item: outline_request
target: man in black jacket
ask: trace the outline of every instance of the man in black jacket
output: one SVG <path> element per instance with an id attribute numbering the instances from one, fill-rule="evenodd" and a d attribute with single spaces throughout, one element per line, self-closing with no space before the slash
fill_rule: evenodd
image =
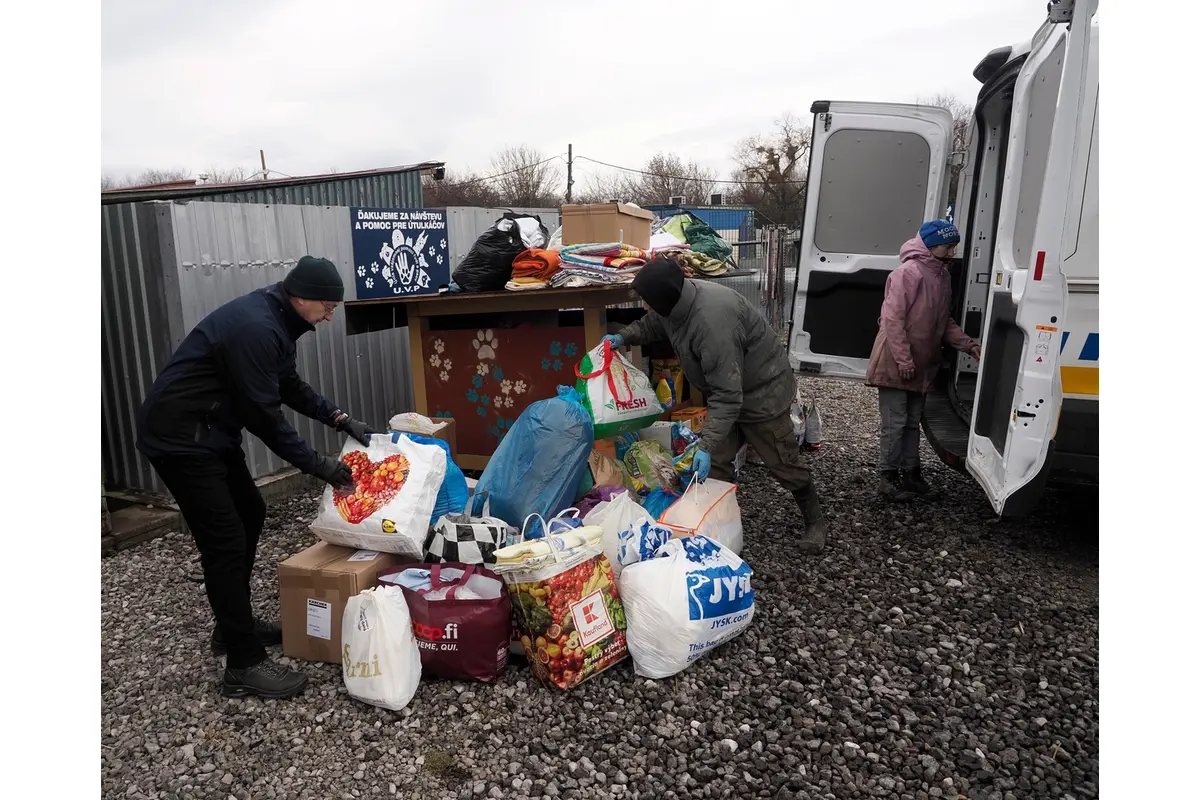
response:
<path id="1" fill-rule="evenodd" d="M 349 435 L 366 445 L 371 431 L 312 389 L 296 372 L 296 341 L 331 316 L 344 297 L 343 283 L 332 261 L 305 255 L 280 283 L 249 293 L 218 308 L 191 330 L 157 378 L 140 410 L 137 448 L 147 456 L 176 501 L 200 551 L 206 590 L 216 623 L 210 643 L 215 654 L 228 653 L 221 692 L 227 696 L 291 697 L 304 689 L 308 677 L 268 660 L 264 646 L 282 642 L 281 626 L 252 616 L 250 578 L 267 508 L 249 472 L 241 446 L 243 428 L 260 438 L 272 451 L 301 470 L 338 487 L 353 487 L 351 472 L 340 460 L 317 453 L 282 415 L 281 404 Z"/>

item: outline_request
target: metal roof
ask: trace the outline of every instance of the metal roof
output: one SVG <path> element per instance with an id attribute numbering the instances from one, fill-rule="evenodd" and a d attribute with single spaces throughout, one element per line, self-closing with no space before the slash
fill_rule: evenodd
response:
<path id="1" fill-rule="evenodd" d="M 181 200 L 209 198 L 218 195 L 232 195 L 243 193 L 269 194 L 272 190 L 310 186 L 362 179 L 378 178 L 436 169 L 444 166 L 444 162 L 430 161 L 417 164 L 358 171 L 221 184 L 168 185 L 133 187 L 105 190 L 101 192 L 101 205 L 158 200 Z"/>

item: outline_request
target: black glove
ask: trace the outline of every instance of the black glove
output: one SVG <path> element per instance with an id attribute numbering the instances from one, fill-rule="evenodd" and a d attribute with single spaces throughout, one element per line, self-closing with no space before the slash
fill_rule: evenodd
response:
<path id="1" fill-rule="evenodd" d="M 344 412 L 337 411 L 333 420 L 333 428 L 340 432 L 345 432 L 365 447 L 369 447 L 369 436 L 375 432 L 364 423 L 354 419 Z"/>
<path id="2" fill-rule="evenodd" d="M 338 490 L 349 491 L 355 489 L 355 484 L 351 468 L 338 459 L 330 457 L 321 457 L 314 470 L 315 476 L 328 483 Z"/>

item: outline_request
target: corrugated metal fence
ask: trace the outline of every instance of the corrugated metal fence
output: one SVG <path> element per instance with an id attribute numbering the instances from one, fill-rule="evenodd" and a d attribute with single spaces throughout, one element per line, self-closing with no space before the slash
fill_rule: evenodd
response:
<path id="1" fill-rule="evenodd" d="M 178 343 L 199 321 L 225 302 L 281 279 L 298 258 L 307 253 L 327 256 L 341 268 L 347 286 L 354 287 L 349 207 L 205 202 L 160 202 L 102 205 L 102 430 L 104 475 L 109 487 L 165 493 L 154 471 L 135 449 L 136 414 L 155 377 Z M 300 340 L 297 370 L 315 389 L 368 423 L 381 426 L 394 414 L 413 408 L 406 328 L 347 337 L 343 313 L 337 313 L 332 321 Z M 504 209 L 447 208 L 451 251 L 459 260 Z M 324 426 L 286 410 L 297 430 L 320 451 L 332 452 L 340 446 L 340 437 Z M 262 478 L 287 466 L 254 437 L 247 435 L 244 447 L 253 476 Z M 763 296 L 761 274 L 721 280 L 754 301 Z M 520 210 L 539 214 L 551 233 L 559 224 L 558 209 Z M 743 259 L 743 267 L 757 268 L 756 259 Z"/>

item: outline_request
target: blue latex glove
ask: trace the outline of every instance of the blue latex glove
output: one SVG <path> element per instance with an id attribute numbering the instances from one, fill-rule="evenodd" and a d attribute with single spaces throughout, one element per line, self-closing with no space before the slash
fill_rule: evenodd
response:
<path id="1" fill-rule="evenodd" d="M 623 337 L 617 334 L 603 336 L 602 342 L 609 342 L 611 350 L 616 350 L 624 345 L 624 341 Z"/>
<path id="2" fill-rule="evenodd" d="M 696 480 L 702 484 L 707 480 L 711 469 L 711 455 L 706 451 L 702 449 L 698 449 L 695 454 L 692 464 Z"/>

